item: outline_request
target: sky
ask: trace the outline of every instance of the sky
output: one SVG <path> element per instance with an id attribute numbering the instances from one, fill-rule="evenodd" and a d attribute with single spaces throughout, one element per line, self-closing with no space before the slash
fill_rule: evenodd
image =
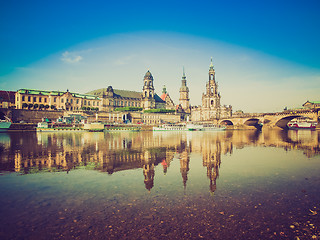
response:
<path id="1" fill-rule="evenodd" d="M 319 101 L 320 79 L 320 20 L 319 16 L 320 4 L 319 0 L 295 1 L 236 1 L 232 0 L 220 1 L 165 1 L 59 1 L 24 1 L 16 0 L 8 1 L 0 0 L 0 90 L 16 90 L 23 88 L 46 90 L 57 90 L 84 93 L 111 85 L 116 89 L 142 91 L 144 73 L 149 69 L 154 78 L 155 91 L 160 95 L 164 84 L 174 102 L 178 105 L 183 66 L 186 73 L 191 105 L 199 105 L 207 82 L 211 56 L 212 57 L 221 96 L 221 104 L 233 105 L 233 111 L 240 110 L 247 112 L 270 112 L 281 111 L 284 107 L 297 108 L 307 101 Z"/>

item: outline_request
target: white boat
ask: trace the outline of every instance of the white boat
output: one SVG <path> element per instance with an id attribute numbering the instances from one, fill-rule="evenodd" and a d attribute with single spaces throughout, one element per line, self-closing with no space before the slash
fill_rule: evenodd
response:
<path id="1" fill-rule="evenodd" d="M 157 127 L 153 127 L 153 131 L 184 131 L 186 130 L 186 126 L 183 124 L 164 124 L 162 125 L 161 125 Z"/>
<path id="2" fill-rule="evenodd" d="M 226 129 L 226 126 L 222 126 L 213 124 L 205 124 L 204 123 L 203 128 L 202 130 L 205 131 L 222 131 Z"/>
<path id="3" fill-rule="evenodd" d="M 202 131 L 203 129 L 203 125 L 189 123 L 186 125 L 186 129 L 189 131 Z"/>
<path id="4" fill-rule="evenodd" d="M 316 122 L 302 121 L 293 121 L 288 123 L 288 128 L 291 129 L 311 129 L 311 130 L 316 128 L 317 124 Z"/>
<path id="5" fill-rule="evenodd" d="M 10 119 L 6 117 L 5 118 L 4 120 L 0 120 L 0 131 L 4 131 L 8 130 L 12 123 Z"/>

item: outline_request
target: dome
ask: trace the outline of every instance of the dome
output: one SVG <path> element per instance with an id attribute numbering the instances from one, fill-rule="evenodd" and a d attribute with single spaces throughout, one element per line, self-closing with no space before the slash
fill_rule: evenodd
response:
<path id="1" fill-rule="evenodd" d="M 153 77 L 150 71 L 148 70 L 145 75 L 144 78 L 153 79 Z"/>

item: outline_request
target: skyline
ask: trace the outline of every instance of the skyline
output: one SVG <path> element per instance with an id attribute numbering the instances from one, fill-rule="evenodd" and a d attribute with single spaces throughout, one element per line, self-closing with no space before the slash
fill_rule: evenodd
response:
<path id="1" fill-rule="evenodd" d="M 320 41 L 318 10 L 320 5 L 317 1 L 309 1 L 304 4 L 297 1 L 258 3 L 249 1 L 240 4 L 232 1 L 228 3 L 201 1 L 196 5 L 188 1 L 184 3 L 164 1 L 162 5 L 141 1 L 136 4 L 124 1 L 120 3 L 96 1 L 89 5 L 72 1 L 65 3 L 58 1 L 49 4 L 36 1 L 26 3 L 22 1 L 17 5 L 7 1 L 0 12 L 0 30 L 7 33 L 0 38 L 1 49 L 0 88 L 6 90 L 17 90 L 21 88 L 32 88 L 46 90 L 67 90 L 83 93 L 110 85 L 117 89 L 141 91 L 144 73 L 149 69 L 153 75 L 156 93 L 160 95 L 164 84 L 176 105 L 184 66 L 192 105 L 201 105 L 201 96 L 205 89 L 211 57 L 212 56 L 223 104 L 232 105 L 234 111 L 241 110 L 248 112 L 265 112 L 280 111 L 285 107 L 299 107 L 308 100 L 313 101 L 319 100 L 320 64 L 320 49 L 318 45 Z"/>

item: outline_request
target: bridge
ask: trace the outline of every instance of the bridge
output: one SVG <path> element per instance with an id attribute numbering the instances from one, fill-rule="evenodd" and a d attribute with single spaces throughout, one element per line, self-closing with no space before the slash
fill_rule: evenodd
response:
<path id="1" fill-rule="evenodd" d="M 302 109 L 300 110 L 286 111 L 274 113 L 267 113 L 249 114 L 245 114 L 240 116 L 236 116 L 217 120 L 217 123 L 221 125 L 233 126 L 233 128 L 261 128 L 261 126 L 271 128 L 275 128 L 288 129 L 287 124 L 292 120 L 296 118 L 303 117 L 309 118 L 311 120 L 319 123 L 319 117 L 320 109 Z"/>

